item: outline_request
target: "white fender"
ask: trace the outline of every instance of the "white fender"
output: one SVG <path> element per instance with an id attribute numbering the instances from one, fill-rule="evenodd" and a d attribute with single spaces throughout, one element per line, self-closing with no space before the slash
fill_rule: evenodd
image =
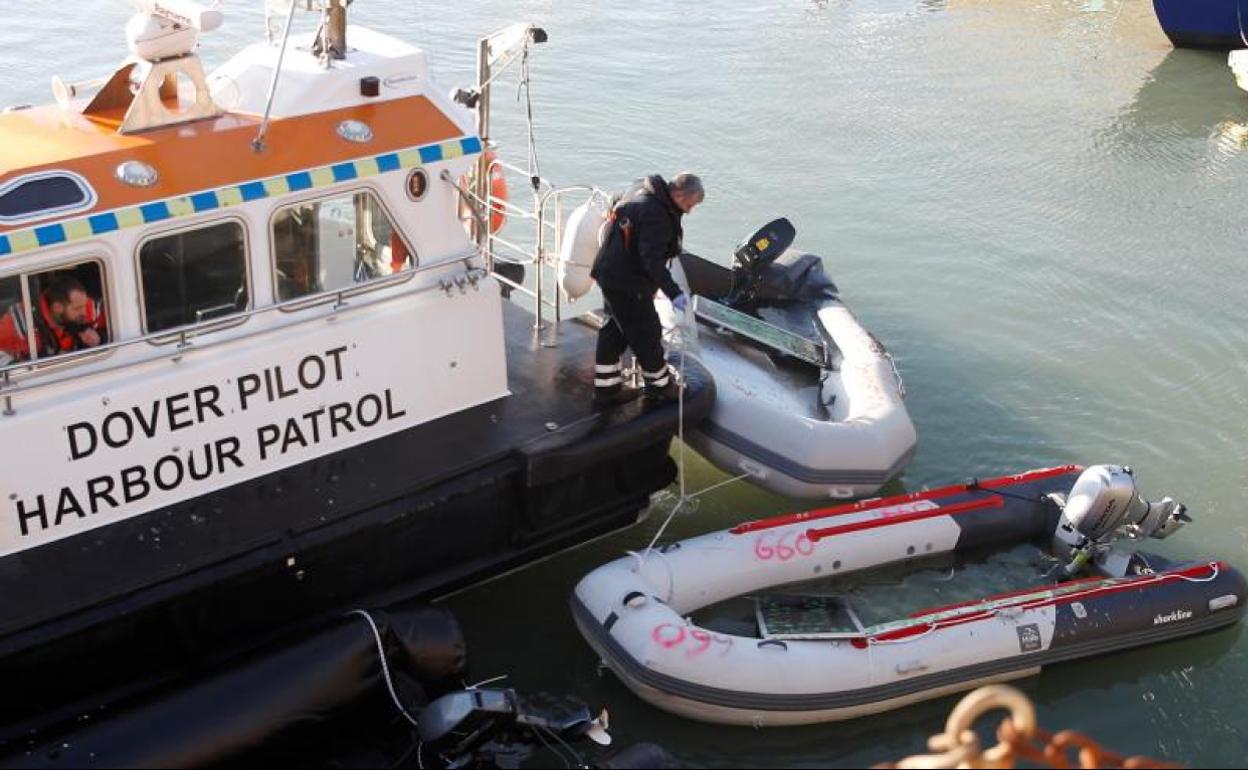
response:
<path id="1" fill-rule="evenodd" d="M 561 287 L 569 300 L 574 301 L 589 292 L 593 285 L 590 272 L 600 244 L 600 232 L 609 212 L 609 203 L 599 195 L 595 195 L 585 203 L 573 210 L 566 222 L 558 258 L 558 276 Z"/>

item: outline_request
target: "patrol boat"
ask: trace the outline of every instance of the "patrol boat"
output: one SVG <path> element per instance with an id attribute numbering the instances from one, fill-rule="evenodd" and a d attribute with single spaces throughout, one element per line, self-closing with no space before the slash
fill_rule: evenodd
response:
<path id="1" fill-rule="evenodd" d="M 194 52 L 198 37 L 226 21 L 221 11 L 184 0 L 132 0 L 139 10 L 125 30 L 130 54 L 107 78 L 91 83 L 54 82 L 55 103 L 0 114 L 0 336 L 0 433 L 6 447 L 0 475 L 0 666 L 7 693 L 0 711 L 0 744 L 35 727 L 186 680 L 295 628 L 315 626 L 350 609 L 437 594 L 632 523 L 676 473 L 668 453 L 679 407 L 638 402 L 602 415 L 591 410 L 593 330 L 574 322 L 552 323 L 542 296 L 524 306 L 503 300 L 492 247 L 504 209 L 482 206 L 501 192 L 501 165 L 489 159 L 489 86 L 503 63 L 524 59 L 546 33 L 523 24 L 481 40 L 478 84 L 455 101 L 431 79 L 425 51 L 373 30 L 348 25 L 345 0 L 269 1 L 268 40 L 246 48 L 209 75 Z M 698 367 L 686 367 L 685 414 L 693 420 L 708 410 L 714 386 Z M 322 14 L 317 33 L 292 36 L 292 21 L 301 10 Z M 542 181 L 542 204 L 562 197 Z"/>

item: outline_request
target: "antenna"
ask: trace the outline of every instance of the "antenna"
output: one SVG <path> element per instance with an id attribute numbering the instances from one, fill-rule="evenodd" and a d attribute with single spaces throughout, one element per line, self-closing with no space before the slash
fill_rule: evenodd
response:
<path id="1" fill-rule="evenodd" d="M 293 2 L 289 7 L 278 57 L 269 89 L 264 114 L 256 136 L 252 142 L 252 147 L 255 152 L 261 152 L 265 149 L 264 140 L 269 124 L 273 102 L 275 97 L 282 66 L 288 43 L 290 33 L 297 4 Z"/>
<path id="2" fill-rule="evenodd" d="M 266 37 L 272 43 L 275 36 L 274 21 L 283 14 L 293 15 L 295 9 L 311 13 L 318 13 L 323 17 L 311 49 L 313 54 L 319 58 L 323 66 L 330 67 L 333 61 L 346 59 L 348 48 L 346 40 L 348 8 L 354 0 L 265 0 L 265 19 Z"/>

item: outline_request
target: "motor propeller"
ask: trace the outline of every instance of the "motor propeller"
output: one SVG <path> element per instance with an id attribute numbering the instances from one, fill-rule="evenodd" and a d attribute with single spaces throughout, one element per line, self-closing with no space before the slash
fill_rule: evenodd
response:
<path id="1" fill-rule="evenodd" d="M 611 745 L 612 739 L 608 732 L 609 716 L 605 708 L 595 719 L 583 702 L 573 698 L 544 695 L 522 697 L 512 689 L 474 688 L 445 694 L 426 706 L 420 716 L 419 735 L 431 756 L 438 756 L 446 766 L 497 766 L 492 759 L 507 751 L 506 746 L 517 744 L 549 745 L 554 742 L 570 750 L 569 743 L 585 738 L 601 746 Z"/>

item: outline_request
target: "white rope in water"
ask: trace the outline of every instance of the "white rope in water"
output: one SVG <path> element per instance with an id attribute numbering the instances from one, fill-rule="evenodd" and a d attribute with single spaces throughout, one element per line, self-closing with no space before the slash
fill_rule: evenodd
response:
<path id="1" fill-rule="evenodd" d="M 688 500 L 693 500 L 705 494 L 738 481 L 755 476 L 753 472 L 747 472 L 731 477 L 723 481 L 711 485 L 688 496 Z"/>
<path id="2" fill-rule="evenodd" d="M 686 340 L 688 317 L 681 319 L 681 325 L 686 327 L 682 332 L 680 345 L 678 371 L 678 434 L 680 443 L 678 455 L 678 476 L 680 491 L 680 501 L 683 505 L 687 498 L 685 463 L 685 453 L 686 449 L 685 438 L 684 401 L 686 386 L 685 372 Z"/>
<path id="3" fill-rule="evenodd" d="M 680 335 L 672 334 L 667 338 L 678 346 L 679 352 L 678 374 L 681 387 L 678 394 L 678 435 L 679 439 L 678 460 L 678 483 L 680 492 L 678 500 L 644 551 L 639 557 L 639 566 L 647 560 L 653 549 L 672 521 L 685 505 L 712 491 L 756 475 L 748 471 L 704 488 L 692 494 L 687 493 L 685 452 L 686 454 L 684 404 L 686 354 L 688 337 L 693 331 L 695 321 L 691 320 L 692 304 L 679 319 L 676 329 L 680 330 Z"/>
<path id="4" fill-rule="evenodd" d="M 678 435 L 679 439 L 678 462 L 678 481 L 680 492 L 679 499 L 647 546 L 641 558 L 643 563 L 649 556 L 655 545 L 680 510 L 690 499 L 686 493 L 684 396 L 686 384 L 685 377 L 685 368 L 688 328 L 688 309 L 678 321 L 677 327 L 682 330 L 679 336 L 678 377 Z"/>
<path id="5" fill-rule="evenodd" d="M 639 559 L 644 562 L 659 539 L 681 508 L 687 503 L 692 502 L 704 495 L 723 487 L 754 476 L 754 473 L 746 472 L 729 478 L 711 485 L 691 494 L 684 493 L 684 456 L 683 421 L 682 415 L 680 458 L 678 462 L 678 475 L 682 491 L 677 504 L 668 515 L 663 524 Z M 635 552 L 628 552 L 636 556 Z"/>

